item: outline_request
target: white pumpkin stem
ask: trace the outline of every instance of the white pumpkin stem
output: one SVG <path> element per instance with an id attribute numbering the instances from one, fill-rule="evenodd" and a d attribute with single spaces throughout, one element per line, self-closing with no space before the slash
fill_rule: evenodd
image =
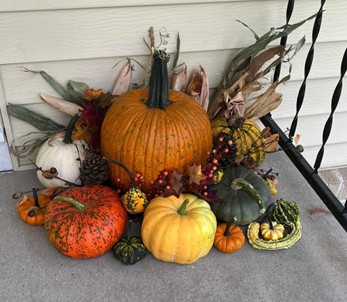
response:
<path id="1" fill-rule="evenodd" d="M 67 144 L 73 143 L 72 136 L 75 126 L 76 123 L 80 117 L 79 114 L 75 114 L 71 119 L 69 123 L 65 132 L 65 136 L 63 142 Z"/>

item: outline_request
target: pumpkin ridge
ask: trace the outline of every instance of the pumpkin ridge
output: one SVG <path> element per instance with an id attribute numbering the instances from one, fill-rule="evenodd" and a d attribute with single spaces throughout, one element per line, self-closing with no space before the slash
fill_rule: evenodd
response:
<path id="1" fill-rule="evenodd" d="M 178 109 L 177 109 L 175 113 L 181 117 L 182 123 L 185 127 L 186 132 L 188 133 L 188 137 L 190 137 L 190 138 L 199 136 L 199 134 L 195 129 L 196 126 L 194 118 L 187 123 L 187 121 L 184 117 L 180 112 L 180 108 Z M 188 144 L 184 144 L 184 154 L 191 154 L 195 157 L 196 153 L 197 155 L 197 150 L 201 150 L 202 146 L 200 140 L 195 140 L 195 143 L 193 144 L 192 145 L 193 150 L 190 152 L 186 149 L 190 147 L 186 145 Z M 194 162 L 198 160 L 200 165 L 201 164 L 200 160 L 196 159 Z M 194 159 L 192 158 L 188 160 L 192 161 Z M 189 163 L 188 164 L 186 168 L 189 166 Z M 193 162 L 192 163 L 190 163 L 191 164 L 193 164 Z"/>
<path id="2" fill-rule="evenodd" d="M 144 122 L 144 118 L 140 118 L 145 115 L 145 111 L 142 111 L 135 115 L 131 122 L 127 121 L 124 128 L 123 132 L 124 139 L 120 148 L 121 152 L 118 152 L 114 151 L 114 158 L 117 158 L 121 162 L 127 166 L 130 171 L 134 174 L 135 170 L 134 164 L 136 156 L 136 152 L 134 152 L 134 148 L 136 147 L 137 141 L 133 142 L 131 140 L 134 135 L 137 138 L 139 136 L 129 132 L 129 128 L 134 129 L 133 125 L 134 121 L 140 121 L 140 123 L 136 129 L 138 129 L 137 134 L 140 133 L 142 126 Z M 117 166 L 115 166 L 110 170 L 115 172 L 118 176 L 123 180 L 121 181 L 128 183 L 126 180 L 129 177 L 124 170 Z M 121 157 L 123 154 L 127 158 Z M 129 143 L 129 139 L 130 141 L 132 143 Z M 132 163 L 131 165 L 128 163 Z M 142 171 L 138 171 L 142 173 Z"/>
<path id="3" fill-rule="evenodd" d="M 148 126 L 149 129 L 153 129 L 153 131 L 147 131 L 147 138 L 143 138 L 143 142 L 146 142 L 145 146 L 144 161 L 143 160 L 144 166 L 143 164 L 144 171 L 140 172 L 147 174 L 147 179 L 155 180 L 156 179 L 161 169 L 160 163 L 158 161 L 154 164 L 153 159 L 158 158 L 158 159 L 162 157 L 155 156 L 155 152 L 160 153 L 161 149 L 161 146 L 158 146 L 158 142 L 161 142 L 157 138 L 160 115 L 159 114 L 155 114 L 154 110 L 162 110 L 160 109 L 153 109 L 148 111 L 147 115 L 151 113 L 151 118 L 149 119 Z M 151 169 L 145 169 L 150 166 L 154 167 Z M 154 173 L 157 169 L 158 173 Z M 150 142 L 153 141 L 153 144 Z M 157 167 L 155 170 L 155 166 Z M 148 117 L 145 118 L 148 119 Z"/>

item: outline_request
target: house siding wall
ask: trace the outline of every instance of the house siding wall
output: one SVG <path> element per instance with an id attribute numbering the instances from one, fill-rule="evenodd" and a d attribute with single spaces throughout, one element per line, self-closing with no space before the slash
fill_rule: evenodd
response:
<path id="1" fill-rule="evenodd" d="M 1 81 L 0 98 L 0 107 L 7 139 L 10 146 L 19 147 L 28 139 L 24 135 L 35 129 L 25 123 L 7 115 L 6 106 L 9 103 L 19 104 L 40 112 L 60 123 L 67 123 L 68 117 L 42 102 L 37 94 L 42 93 L 56 95 L 51 87 L 38 75 L 23 72 L 20 66 L 35 70 L 44 70 L 64 84 L 70 79 L 87 83 L 90 87 L 101 88 L 106 91 L 112 88 L 122 64 L 112 68 L 116 63 L 128 56 L 147 66 L 149 54 L 143 39 L 147 37 L 147 30 L 152 25 L 157 31 L 165 26 L 171 37 L 167 46 L 168 52 L 174 52 L 177 33 L 180 32 L 181 42 L 180 62 L 186 62 L 190 70 L 202 65 L 207 71 L 212 89 L 216 87 L 229 61 L 238 50 L 254 42 L 254 38 L 250 31 L 235 20 L 239 19 L 248 25 L 260 35 L 268 31 L 271 27 L 284 25 L 285 19 L 286 0 L 247 1 L 170 0 L 165 2 L 157 0 L 120 0 L 116 1 L 70 0 L 55 1 L 35 0 L 3 0 L 0 9 L 0 77 Z M 323 18 L 322 28 L 316 45 L 313 66 L 307 84 L 306 97 L 300 116 L 297 131 L 302 137 L 300 142 L 305 148 L 304 155 L 312 165 L 321 143 L 322 129 L 330 111 L 330 100 L 339 77 L 341 59 L 346 46 L 347 8 L 345 1 L 327 1 Z M 273 112 L 273 116 L 283 130 L 290 127 L 291 119 L 295 113 L 295 104 L 298 91 L 303 79 L 303 65 L 311 43 L 312 20 L 291 34 L 288 43 L 295 43 L 305 34 L 307 43 L 292 61 L 291 81 L 279 87 L 279 91 L 283 93 L 283 102 L 279 108 Z M 334 119 L 334 127 L 326 148 L 322 168 L 338 167 L 347 165 L 347 137 L 340 129 L 347 129 L 347 111 L 346 90 L 344 87 L 341 100 Z M 319 0 L 296 1 L 291 23 L 304 19 L 318 11 L 320 4 Z M 22 160 L 12 157 L 14 170 L 32 168 L 29 159 Z M 132 82 L 141 84 L 146 72 L 136 65 Z"/>

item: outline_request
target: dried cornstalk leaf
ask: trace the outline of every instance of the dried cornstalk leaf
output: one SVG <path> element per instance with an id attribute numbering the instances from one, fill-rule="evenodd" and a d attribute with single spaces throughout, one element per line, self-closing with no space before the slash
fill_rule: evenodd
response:
<path id="1" fill-rule="evenodd" d="M 81 102 L 85 92 L 89 89 L 89 86 L 86 84 L 81 82 L 77 82 L 72 80 L 69 80 L 67 84 L 67 88 L 68 92 L 75 98 L 80 100 L 78 101 Z"/>
<path id="2" fill-rule="evenodd" d="M 244 97 L 243 96 L 242 92 L 239 92 L 235 97 L 231 99 L 230 96 L 226 94 L 226 98 L 225 100 L 227 108 L 226 108 L 225 112 L 225 116 L 227 119 L 229 124 L 236 120 L 240 118 L 244 117 L 245 105 Z"/>
<path id="3" fill-rule="evenodd" d="M 38 70 L 40 71 L 33 70 L 27 69 L 29 68 L 22 67 L 23 71 L 38 74 L 40 74 L 49 84 L 64 100 L 75 103 L 81 105 L 81 101 L 80 98 L 76 98 L 66 89 L 58 82 L 51 76 L 46 72 L 44 71 Z"/>
<path id="4" fill-rule="evenodd" d="M 74 103 L 72 103 L 56 97 L 43 94 L 40 94 L 40 98 L 44 101 L 60 111 L 70 115 L 73 116 L 81 111 L 83 111 L 83 107 L 80 106 Z"/>
<path id="5" fill-rule="evenodd" d="M 188 85 L 186 93 L 194 99 L 207 111 L 207 110 L 209 103 L 209 88 L 208 79 L 204 69 L 200 66 L 200 70 L 196 70 L 192 72 L 191 80 Z"/>
<path id="6" fill-rule="evenodd" d="M 113 94 L 111 95 L 121 95 L 128 91 L 130 84 L 131 80 L 132 72 L 131 60 L 129 58 L 127 64 L 123 67 L 117 79 L 113 89 L 111 93 Z"/>
<path id="7" fill-rule="evenodd" d="M 277 108 L 280 104 L 282 100 L 282 94 L 275 92 L 275 90 L 279 83 L 275 82 L 262 94 L 254 98 L 253 101 L 252 105 L 248 106 L 245 111 L 245 117 L 251 119 L 257 119 L 267 114 Z"/>
<path id="8" fill-rule="evenodd" d="M 178 32 L 176 44 L 176 49 L 173 59 L 173 63 L 172 67 L 173 69 L 176 68 L 178 62 L 180 51 L 180 36 Z"/>
<path id="9" fill-rule="evenodd" d="M 265 140 L 263 144 L 264 144 L 264 151 L 268 153 L 274 152 L 276 151 L 279 139 L 279 134 L 276 133 L 271 135 Z"/>
<path id="10" fill-rule="evenodd" d="M 275 55 L 277 55 L 281 57 L 285 52 L 285 46 L 279 45 L 274 47 L 273 47 L 266 50 L 262 52 L 253 59 L 251 61 L 248 67 L 245 72 L 247 72 L 249 75 L 247 79 L 249 81 L 253 81 L 261 67 L 267 62 L 272 59 Z"/>
<path id="11" fill-rule="evenodd" d="M 37 129 L 41 131 L 57 131 L 65 129 L 65 126 L 61 125 L 46 117 L 38 113 L 21 106 L 10 103 L 9 103 L 7 109 L 8 107 L 8 111 L 9 115 L 10 115 L 28 123 L 33 126 Z"/>
<path id="12" fill-rule="evenodd" d="M 170 84 L 170 89 L 177 91 L 186 91 L 186 90 L 188 83 L 187 65 L 184 63 L 181 64 L 177 66 L 173 69 Z"/>

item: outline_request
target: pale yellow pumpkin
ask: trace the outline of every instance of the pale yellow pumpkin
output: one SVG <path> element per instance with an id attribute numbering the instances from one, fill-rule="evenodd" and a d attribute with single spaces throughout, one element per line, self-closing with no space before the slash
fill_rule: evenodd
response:
<path id="1" fill-rule="evenodd" d="M 165 262 L 173 262 L 181 264 L 189 264 L 194 262 L 208 254 L 213 245 L 217 224 L 216 218 L 207 202 L 192 194 L 182 194 L 177 198 L 176 196 L 162 197 L 158 197 L 151 200 L 145 211 L 141 229 L 142 240 L 144 244 L 154 257 Z"/>

